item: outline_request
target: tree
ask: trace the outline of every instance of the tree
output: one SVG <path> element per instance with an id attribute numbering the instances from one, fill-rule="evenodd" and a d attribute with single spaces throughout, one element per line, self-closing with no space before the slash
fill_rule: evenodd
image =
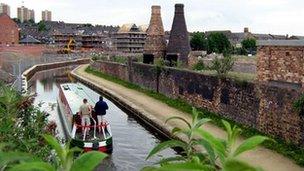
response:
<path id="1" fill-rule="evenodd" d="M 28 22 L 28 23 L 33 24 L 35 24 L 35 21 L 33 19 L 29 19 Z"/>
<path id="2" fill-rule="evenodd" d="M 207 38 L 208 42 L 208 49 L 207 51 L 209 54 L 214 52 L 217 53 L 223 53 L 225 51 L 230 51 L 231 49 L 231 45 L 227 37 L 222 33 L 218 32 L 214 32 L 214 33 L 209 34 Z"/>
<path id="3" fill-rule="evenodd" d="M 46 26 L 44 21 L 40 21 L 38 24 L 38 30 L 39 32 L 46 31 L 46 29 L 47 31 Z"/>
<path id="4" fill-rule="evenodd" d="M 252 38 L 248 38 L 246 39 L 245 39 L 241 42 L 242 46 L 243 49 L 247 51 L 246 52 L 251 54 L 255 51 L 257 50 L 256 41 L 256 39 Z"/>
<path id="5" fill-rule="evenodd" d="M 11 19 L 17 24 L 20 24 L 21 23 L 20 19 L 16 18 Z"/>
<path id="6" fill-rule="evenodd" d="M 204 33 L 202 32 L 194 32 L 190 41 L 190 43 L 192 50 L 206 50 L 207 48 L 207 41 Z"/>

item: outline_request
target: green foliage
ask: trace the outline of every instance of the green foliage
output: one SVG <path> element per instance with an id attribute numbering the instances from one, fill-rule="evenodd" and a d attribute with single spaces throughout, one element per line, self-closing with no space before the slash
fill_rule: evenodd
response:
<path id="1" fill-rule="evenodd" d="M 167 159 L 163 159 L 159 162 L 160 166 L 158 169 L 157 167 L 151 168 L 146 168 L 144 169 L 157 170 L 172 170 L 176 169 L 195 170 L 218 170 L 218 166 L 216 163 L 217 157 L 221 163 L 222 170 L 231 170 L 235 169 L 239 164 L 242 170 L 260 170 L 244 162 L 238 160 L 236 157 L 244 152 L 249 151 L 255 148 L 267 139 L 267 137 L 259 136 L 255 136 L 245 140 L 242 144 L 236 147 L 236 141 L 241 131 L 237 126 L 232 127 L 227 121 L 222 121 L 227 133 L 227 139 L 220 139 L 215 137 L 211 134 L 201 128 L 202 125 L 210 121 L 210 119 L 200 118 L 199 120 L 199 113 L 194 107 L 192 110 L 192 123 L 189 122 L 183 118 L 179 117 L 172 117 L 167 120 L 168 121 L 176 119 L 181 121 L 185 123 L 187 127 L 183 129 L 176 127 L 172 129 L 172 134 L 179 134 L 187 137 L 187 140 L 185 142 L 178 140 L 172 140 L 166 141 L 157 145 L 154 149 L 152 149 L 147 158 L 147 159 L 151 157 L 161 151 L 167 148 L 178 147 L 182 149 L 183 158 L 179 157 L 171 157 Z M 193 149 L 199 146 L 204 149 L 205 149 L 206 153 L 202 152 L 197 152 Z"/>
<path id="2" fill-rule="evenodd" d="M 46 25 L 44 21 L 40 21 L 38 24 L 38 31 L 41 32 L 47 31 Z"/>
<path id="3" fill-rule="evenodd" d="M 192 50 L 206 50 L 207 48 L 207 41 L 204 33 L 202 32 L 194 32 L 192 35 L 190 42 L 190 43 Z"/>
<path id="4" fill-rule="evenodd" d="M 206 68 L 205 64 L 204 64 L 203 60 L 199 60 L 193 67 L 193 70 L 202 71 L 200 70 L 205 70 Z"/>
<path id="5" fill-rule="evenodd" d="M 304 116 L 304 94 L 302 94 L 298 100 L 297 100 L 293 103 L 293 107 L 296 111 L 300 113 L 300 115 Z"/>
<path id="6" fill-rule="evenodd" d="M 17 24 L 20 24 L 21 23 L 20 19 L 16 18 L 11 19 Z"/>
<path id="7" fill-rule="evenodd" d="M 192 110 L 192 122 L 190 123 L 186 120 L 184 118 L 178 117 L 172 117 L 168 119 L 167 119 L 166 123 L 170 121 L 171 120 L 179 120 L 183 122 L 187 125 L 187 129 L 181 129 L 177 127 L 173 128 L 172 130 L 172 134 L 183 134 L 186 138 L 187 136 L 187 142 L 185 142 L 178 140 L 170 140 L 159 144 L 153 149 L 151 151 L 147 158 L 147 159 L 151 157 L 161 151 L 167 148 L 178 147 L 182 148 L 185 156 L 184 159 L 186 161 L 190 161 L 195 157 L 194 146 L 200 143 L 194 138 L 194 136 L 195 132 L 204 124 L 210 121 L 210 119 L 204 119 L 206 118 L 198 119 L 199 113 L 194 107 Z M 212 161 L 213 163 L 216 161 Z"/>
<path id="8" fill-rule="evenodd" d="M 95 169 L 97 165 L 101 163 L 101 162 L 107 155 L 103 153 L 99 152 L 91 152 L 80 155 L 79 157 L 75 159 L 75 152 L 81 152 L 81 149 L 69 148 L 69 142 L 63 147 L 57 140 L 57 139 L 52 136 L 48 135 L 43 135 L 45 141 L 54 149 L 55 153 L 55 158 L 56 162 L 50 163 L 45 162 L 38 158 L 35 158 L 28 154 L 23 153 L 19 152 L 0 152 L 0 160 L 1 158 L 0 167 L 1 170 L 18 171 L 30 171 L 34 170 L 41 171 L 53 171 L 57 170 L 62 171 L 82 171 L 84 170 L 91 171 Z"/>
<path id="9" fill-rule="evenodd" d="M 223 53 L 223 52 L 231 50 L 231 45 L 228 39 L 223 33 L 215 32 L 210 34 L 209 34 L 207 38 L 208 42 L 208 47 L 207 51 L 209 54 L 214 52 L 217 53 Z"/>
<path id="10" fill-rule="evenodd" d="M 110 60 L 117 63 L 126 64 L 128 60 L 128 57 L 120 56 L 116 56 L 112 57 L 112 60 Z"/>
<path id="11" fill-rule="evenodd" d="M 183 112 L 191 114 L 192 110 L 192 105 L 182 99 L 173 99 L 166 96 L 162 94 L 149 90 L 143 88 L 139 86 L 117 78 L 103 73 L 92 68 L 88 67 L 85 71 L 90 74 L 92 74 L 131 89 L 136 90 L 164 103 L 171 107 L 173 107 Z M 266 148 L 273 150 L 285 156 L 294 160 L 298 165 L 304 166 L 304 149 L 291 143 L 287 143 L 280 139 L 273 137 L 275 141 L 266 140 L 263 144 Z M 201 117 L 206 117 L 212 119 L 211 122 L 221 128 L 224 128 L 224 125 L 222 123 L 222 117 L 215 113 L 208 111 L 204 109 L 197 109 L 200 111 Z M 257 135 L 264 135 L 255 129 L 250 128 L 241 125 L 232 120 L 228 120 L 230 124 L 236 125 L 242 129 L 241 135 L 244 137 L 251 137 Z"/>
<path id="12" fill-rule="evenodd" d="M 249 38 L 245 39 L 241 42 L 242 46 L 242 47 L 247 53 L 248 54 L 250 53 L 251 54 L 257 50 L 256 39 L 252 38 Z"/>
<path id="13" fill-rule="evenodd" d="M 86 153 L 82 155 L 78 158 L 75 161 L 72 166 L 70 170 L 73 171 L 75 171 L 94 170 L 98 164 L 100 164 L 101 161 L 107 157 L 107 155 L 106 154 L 95 151 L 87 153 Z"/>
<path id="14" fill-rule="evenodd" d="M 33 19 L 29 19 L 27 22 L 31 24 L 35 24 L 35 21 Z"/>
<path id="15" fill-rule="evenodd" d="M 232 57 L 230 56 L 226 56 L 225 58 L 225 56 L 222 58 L 215 57 L 215 58 L 212 62 L 212 64 L 210 69 L 215 70 L 217 72 L 218 76 L 223 77 L 224 77 L 229 73 L 227 72 L 231 71 L 234 64 L 234 61 Z"/>
<path id="16" fill-rule="evenodd" d="M 48 115 L 32 105 L 33 97 L 26 97 L 22 96 L 16 91 L 2 84 L 0 88 L 0 142 L 8 142 L 13 145 L 5 147 L 7 150 L 14 149 L 18 150 L 22 152 L 30 153 L 41 158 L 46 159 L 49 154 L 49 149 L 47 145 L 43 143 L 42 139 L 40 135 L 49 132 L 45 129 L 47 126 L 47 117 Z"/>

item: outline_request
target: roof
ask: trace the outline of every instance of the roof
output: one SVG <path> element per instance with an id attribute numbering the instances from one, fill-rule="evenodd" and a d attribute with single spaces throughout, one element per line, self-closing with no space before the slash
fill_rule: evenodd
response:
<path id="1" fill-rule="evenodd" d="M 257 42 L 257 45 L 260 46 L 304 46 L 304 40 L 261 40 Z"/>
<path id="2" fill-rule="evenodd" d="M 15 22 L 15 21 L 10 18 L 6 13 L 1 13 L 0 16 L 0 20 L 7 20 L 11 23 L 9 24 L 13 24 L 17 29 L 18 27 L 18 26 Z"/>
<path id="3" fill-rule="evenodd" d="M 134 32 L 146 32 L 146 31 L 148 28 L 148 26 L 146 25 L 137 26 L 135 23 L 132 23 L 128 24 L 123 24 L 118 31 L 118 33 Z"/>
<path id="4" fill-rule="evenodd" d="M 74 115 L 79 111 L 79 107 L 83 104 L 83 99 L 87 99 L 89 104 L 92 105 L 94 105 L 97 101 L 96 102 L 93 98 L 92 100 L 92 95 L 88 92 L 86 87 L 80 84 L 70 83 L 66 83 L 68 84 L 62 84 L 60 85 L 63 92 L 66 98 L 71 110 Z"/>
<path id="5" fill-rule="evenodd" d="M 35 44 L 42 43 L 40 41 L 36 39 L 32 36 L 31 35 L 27 35 L 24 39 L 20 40 L 19 43 L 22 43 L 27 44 L 25 43 Z"/>
<path id="6" fill-rule="evenodd" d="M 141 25 L 138 27 L 141 32 L 146 32 L 148 29 L 149 25 Z"/>

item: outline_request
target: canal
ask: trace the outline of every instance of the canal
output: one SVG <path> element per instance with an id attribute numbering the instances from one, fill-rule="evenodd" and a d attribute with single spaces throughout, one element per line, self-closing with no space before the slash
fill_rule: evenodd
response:
<path id="1" fill-rule="evenodd" d="M 126 170 L 134 171 L 139 170 L 145 166 L 151 165 L 163 157 L 176 155 L 176 152 L 172 149 L 165 150 L 157 156 L 147 161 L 145 159 L 151 149 L 164 139 L 152 130 L 144 127 L 145 126 L 130 114 L 122 110 L 109 100 L 105 99 L 109 106 L 109 110 L 105 118 L 110 122 L 113 135 L 114 146 L 112 155 L 107 159 L 101 163 L 97 170 L 116 171 L 128 171 Z M 61 83 L 65 83 L 70 82 L 66 74 L 76 66 L 70 66 L 72 67 L 61 68 L 44 71 L 36 73 L 28 82 L 29 90 L 31 92 L 36 92 L 37 94 L 34 104 L 50 114 L 49 121 L 55 121 L 57 125 L 57 133 L 59 138 L 64 139 L 65 135 L 64 131 L 62 128 L 61 121 L 59 115 L 59 111 L 57 107 L 58 85 Z M 90 94 L 92 99 L 98 99 L 99 94 L 86 87 L 88 94 Z"/>

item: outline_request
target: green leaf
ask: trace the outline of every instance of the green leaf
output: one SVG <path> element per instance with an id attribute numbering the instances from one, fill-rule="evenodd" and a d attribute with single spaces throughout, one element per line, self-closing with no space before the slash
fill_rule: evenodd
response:
<path id="1" fill-rule="evenodd" d="M 195 124 L 194 129 L 200 128 L 200 127 L 204 124 L 211 121 L 211 119 L 206 118 L 202 118 L 204 119 L 201 119 Z"/>
<path id="2" fill-rule="evenodd" d="M 147 166 L 143 168 L 142 167 L 141 171 L 157 171 L 155 170 L 160 169 L 154 166 Z"/>
<path id="3" fill-rule="evenodd" d="M 182 161 L 186 160 L 184 157 L 180 156 L 174 156 L 176 157 L 171 157 L 163 159 L 162 159 L 158 162 L 154 164 L 160 164 L 161 165 L 165 163 L 169 163 L 175 161 Z"/>
<path id="4" fill-rule="evenodd" d="M 220 139 L 216 138 L 211 134 L 201 129 L 199 129 L 195 131 L 200 134 L 203 138 L 205 140 L 212 146 L 217 154 L 220 158 L 222 162 L 224 162 L 226 154 L 226 150 L 224 149 L 226 149 L 224 145 Z"/>
<path id="5" fill-rule="evenodd" d="M 65 156 L 63 147 L 59 144 L 61 143 L 58 143 L 57 139 L 50 135 L 43 135 L 43 136 L 45 140 L 56 152 L 56 153 L 59 158 L 61 163 L 65 161 Z"/>
<path id="6" fill-rule="evenodd" d="M 33 160 L 32 156 L 31 156 L 28 154 L 20 152 L 0 152 L 0 168 L 1 168 L 10 163 L 18 161 L 28 161 Z"/>
<path id="7" fill-rule="evenodd" d="M 196 123 L 198 116 L 198 112 L 196 108 L 194 107 L 192 107 L 192 123 Z"/>
<path id="8" fill-rule="evenodd" d="M 25 162 L 14 166 L 10 169 L 8 170 L 11 171 L 34 171 L 32 170 L 39 171 L 55 171 L 55 168 L 51 165 L 45 162 Z"/>
<path id="9" fill-rule="evenodd" d="M 270 139 L 264 136 L 255 136 L 253 137 L 252 137 L 248 139 L 247 139 L 234 151 L 233 156 L 237 156 L 242 153 L 246 151 L 247 151 L 251 150 L 255 148 L 266 140 L 268 139 Z"/>
<path id="10" fill-rule="evenodd" d="M 177 127 L 176 127 L 172 129 L 171 133 L 174 135 L 179 134 L 177 133 L 182 133 L 188 136 L 189 137 L 191 132 L 189 131 L 191 130 L 184 130 Z"/>
<path id="11" fill-rule="evenodd" d="M 231 135 L 232 133 L 232 131 L 230 123 L 224 120 L 222 120 L 222 122 L 225 127 L 225 129 L 228 135 Z"/>
<path id="12" fill-rule="evenodd" d="M 107 154 L 95 151 L 91 152 L 89 152 L 82 155 L 74 161 L 74 162 L 71 168 L 71 171 L 91 171 L 95 169 L 97 165 L 99 165 L 103 159 L 107 157 Z"/>
<path id="13" fill-rule="evenodd" d="M 224 163 L 222 171 L 263 171 L 263 169 L 259 168 L 257 168 L 253 167 L 246 163 L 245 162 L 234 159 L 229 159 Z"/>
<path id="14" fill-rule="evenodd" d="M 191 124 L 185 119 L 181 117 L 175 116 L 169 118 L 164 122 L 166 123 L 170 121 L 171 120 L 175 119 L 183 121 L 189 128 L 190 130 L 191 128 Z"/>
<path id="15" fill-rule="evenodd" d="M 209 159 L 210 159 L 210 161 L 213 165 L 215 164 L 216 156 L 214 152 L 214 150 L 210 144 L 210 143 L 203 139 L 200 140 L 196 142 L 198 143 L 198 144 L 202 146 L 203 146 L 203 148 L 207 151 Z"/>
<path id="16" fill-rule="evenodd" d="M 162 171 L 212 171 L 215 169 L 211 167 L 210 166 L 196 163 L 188 162 L 184 162 L 186 163 L 172 163 L 164 165 L 159 168 L 153 170 Z"/>
<path id="17" fill-rule="evenodd" d="M 149 154 L 146 159 L 146 160 L 148 159 L 157 153 L 163 150 L 168 148 L 179 147 L 183 148 L 185 151 L 187 147 L 187 144 L 181 141 L 175 140 L 168 140 L 170 141 L 166 141 L 159 144 L 151 150 Z"/>

